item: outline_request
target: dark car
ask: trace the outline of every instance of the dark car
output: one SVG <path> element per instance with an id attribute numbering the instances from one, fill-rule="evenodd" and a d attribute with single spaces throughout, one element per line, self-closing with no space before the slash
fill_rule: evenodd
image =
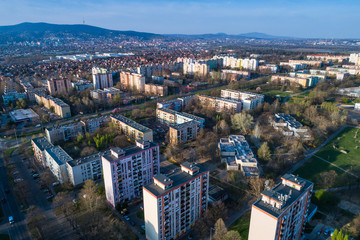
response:
<path id="1" fill-rule="evenodd" d="M 130 219 L 130 224 L 133 226 L 135 226 L 135 222 L 131 220 Z"/>

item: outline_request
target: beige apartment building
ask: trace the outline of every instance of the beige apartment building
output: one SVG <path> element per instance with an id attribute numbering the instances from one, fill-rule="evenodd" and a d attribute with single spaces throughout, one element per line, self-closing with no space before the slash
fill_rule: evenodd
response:
<path id="1" fill-rule="evenodd" d="M 70 79 L 63 78 L 61 79 L 53 79 L 47 80 L 48 88 L 48 92 L 49 90 L 50 95 L 58 94 L 62 93 L 69 92 L 71 88 L 71 83 Z"/>
<path id="2" fill-rule="evenodd" d="M 151 129 L 144 126 L 128 118 L 121 115 L 117 115 L 115 116 L 111 116 L 111 121 L 117 125 L 122 133 L 129 137 L 129 138 L 134 140 L 153 141 L 153 132 Z"/>
<path id="3" fill-rule="evenodd" d="M 62 118 L 72 117 L 71 116 L 70 106 L 59 99 L 48 95 L 40 94 L 36 93 L 35 95 L 35 99 L 38 104 L 43 104 L 45 108 L 49 109 L 53 109 L 55 114 L 56 114 Z"/>
<path id="4" fill-rule="evenodd" d="M 199 98 L 200 103 L 205 104 L 209 106 L 214 107 L 217 112 L 219 112 L 228 111 L 233 113 L 237 113 L 241 112 L 242 106 L 242 105 L 241 101 L 237 100 L 221 98 L 208 96 L 202 95 L 197 95 L 198 100 Z"/>

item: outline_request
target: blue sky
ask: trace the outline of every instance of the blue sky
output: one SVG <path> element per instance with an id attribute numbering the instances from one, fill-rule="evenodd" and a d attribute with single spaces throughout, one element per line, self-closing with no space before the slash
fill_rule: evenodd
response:
<path id="1" fill-rule="evenodd" d="M 149 0 L 145 1 L 135 0 L 124 1 L 118 0 L 0 0 L 0 25 L 10 25 L 25 22 L 42 22 L 72 24 L 82 23 L 84 17 L 86 24 L 119 30 L 131 30 L 158 33 L 177 33 L 194 34 L 223 32 L 230 34 L 235 34 L 251 32 L 259 32 L 281 36 L 336 38 L 360 38 L 360 29 L 357 25 L 359 21 L 360 0 L 249 0 L 245 1 L 241 0 L 198 0 L 194 1 L 184 0 Z"/>

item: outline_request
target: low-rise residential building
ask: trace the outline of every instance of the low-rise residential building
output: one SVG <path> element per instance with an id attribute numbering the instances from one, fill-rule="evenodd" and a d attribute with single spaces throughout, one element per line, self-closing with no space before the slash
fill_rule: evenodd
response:
<path id="1" fill-rule="evenodd" d="M 79 92 L 83 91 L 87 89 L 92 89 L 94 87 L 93 83 L 89 82 L 91 81 L 80 80 L 79 81 L 73 82 L 71 82 L 72 87 L 77 91 Z"/>
<path id="2" fill-rule="evenodd" d="M 195 140 L 200 129 L 201 123 L 197 121 L 193 120 L 180 124 L 173 124 L 169 125 L 169 137 L 170 143 L 174 144 L 178 144 L 187 142 L 193 140 Z"/>
<path id="3" fill-rule="evenodd" d="M 262 65 L 258 67 L 260 72 L 269 73 L 277 73 L 279 69 L 278 65 L 274 64 L 264 64 L 266 65 Z"/>
<path id="4" fill-rule="evenodd" d="M 93 118 L 90 118 L 85 120 L 81 120 L 81 122 L 80 122 L 83 126 L 85 132 L 94 133 L 97 129 L 108 126 L 109 122 L 111 122 L 110 115 L 106 115 L 104 116 L 97 117 Z"/>
<path id="5" fill-rule="evenodd" d="M 310 60 L 330 61 L 336 61 L 340 62 L 344 61 L 348 61 L 350 57 L 350 55 L 338 55 L 320 54 L 310 54 L 312 55 L 307 55 L 307 59 Z"/>
<path id="6" fill-rule="evenodd" d="M 227 111 L 233 113 L 237 113 L 241 112 L 242 106 L 242 105 L 241 101 L 237 100 L 221 98 L 208 96 L 202 95 L 197 95 L 197 97 L 201 104 L 206 105 L 212 107 L 217 111 L 215 112 L 220 112 Z"/>
<path id="7" fill-rule="evenodd" d="M 240 135 L 231 135 L 227 138 L 221 138 L 218 145 L 220 151 L 221 161 L 226 163 L 227 170 L 235 170 L 233 171 L 241 170 L 244 175 L 249 177 L 250 176 L 259 176 L 258 162 L 256 158 L 244 136 Z"/>
<path id="8" fill-rule="evenodd" d="M 180 124 L 194 120 L 200 122 L 200 127 L 202 128 L 204 127 L 205 119 L 185 112 L 179 112 L 166 108 L 157 108 L 156 111 L 156 116 L 158 121 L 163 122 L 167 124 Z"/>
<path id="9" fill-rule="evenodd" d="M 196 220 L 203 216 L 208 206 L 209 171 L 201 165 L 186 162 L 181 165 L 181 171 L 177 171 L 166 176 L 162 174 L 155 175 L 152 183 L 144 186 L 143 197 L 145 225 L 146 238 L 149 240 L 155 240 L 178 239 L 191 229 L 195 224 Z"/>
<path id="10" fill-rule="evenodd" d="M 46 149 L 54 146 L 44 137 L 38 137 L 40 138 L 35 138 L 31 140 L 32 148 L 33 146 L 34 155 L 37 161 L 44 167 L 46 167 L 47 166 L 45 152 Z"/>
<path id="11" fill-rule="evenodd" d="M 168 94 L 168 86 L 153 84 L 145 84 L 145 94 L 148 95 L 163 96 L 167 96 Z"/>
<path id="12" fill-rule="evenodd" d="M 84 130 L 84 125 L 78 122 L 79 123 L 73 123 L 60 126 L 50 127 L 45 129 L 45 133 L 47 138 L 50 142 L 54 144 L 55 143 L 64 141 L 65 142 L 76 138 L 80 135 L 82 135 L 86 132 Z"/>
<path id="13" fill-rule="evenodd" d="M 360 111 L 360 103 L 355 103 L 354 109 L 358 111 Z"/>
<path id="14" fill-rule="evenodd" d="M 152 182 L 152 178 L 159 173 L 160 168 L 159 145 L 152 142 L 142 141 L 136 141 L 136 145 L 122 149 L 117 147 L 110 150 L 110 153 L 102 156 L 102 163 L 104 182 L 107 201 L 115 208 L 118 203 L 127 201 L 136 198 L 140 198 L 142 195 L 142 190 L 143 186 Z"/>
<path id="15" fill-rule="evenodd" d="M 221 70 L 220 78 L 223 80 L 234 81 L 238 81 L 243 78 L 248 79 L 250 78 L 251 74 L 251 72 L 247 71 L 232 70 L 226 69 L 222 69 L 224 70 Z"/>
<path id="16" fill-rule="evenodd" d="M 32 84 L 30 82 L 22 80 L 20 80 L 20 83 L 22 87 L 23 87 L 28 98 L 31 102 L 35 101 L 35 93 L 42 94 L 46 94 L 47 92 L 47 88 L 43 87 L 38 88 L 34 88 Z"/>
<path id="17" fill-rule="evenodd" d="M 224 98 L 230 99 L 237 100 L 241 101 L 242 105 L 242 109 L 247 110 L 256 108 L 258 105 L 263 103 L 264 101 L 264 95 L 254 93 L 237 91 L 236 90 L 224 89 L 226 90 L 221 90 L 221 97 Z"/>
<path id="18" fill-rule="evenodd" d="M 13 122 L 17 123 L 22 122 L 26 122 L 31 123 L 38 122 L 40 119 L 39 115 L 36 113 L 31 109 L 17 109 L 10 112 L 9 115 L 11 118 Z"/>
<path id="19" fill-rule="evenodd" d="M 307 64 L 300 64 L 294 63 L 284 62 L 280 62 L 280 67 L 289 67 L 292 71 L 296 71 L 300 70 L 305 69 L 307 68 Z"/>
<path id="20" fill-rule="evenodd" d="M 310 199 L 312 194 L 314 184 L 311 182 L 296 176 L 289 174 L 285 174 L 281 179 L 282 181 L 273 188 L 271 190 L 267 185 L 265 190 L 261 194 L 261 198 L 252 205 L 250 223 L 249 236 L 249 240 L 263 240 L 286 239 L 298 240 L 303 238 L 305 226 L 309 212 Z"/>
<path id="21" fill-rule="evenodd" d="M 119 95 L 120 97 L 123 92 L 120 90 L 114 87 L 110 87 L 112 88 L 96 89 L 91 91 L 90 93 L 92 98 L 98 100 L 113 99 L 114 97 Z"/>
<path id="22" fill-rule="evenodd" d="M 209 194 L 208 192 L 209 199 L 209 203 L 212 204 L 217 204 L 218 202 L 222 202 L 228 199 L 228 193 L 222 188 L 218 186 L 209 184 Z"/>
<path id="23" fill-rule="evenodd" d="M 280 131 L 283 135 L 288 136 L 293 136 L 301 138 L 305 140 L 309 140 L 311 137 L 309 132 L 307 128 L 306 128 L 294 118 L 291 115 L 282 113 L 276 113 L 272 119 L 271 118 L 271 123 L 272 125 L 275 129 Z"/>
<path id="24" fill-rule="evenodd" d="M 289 63 L 292 64 L 306 64 L 307 66 L 318 67 L 322 67 L 323 63 L 323 61 L 319 60 L 289 60 Z"/>
<path id="25" fill-rule="evenodd" d="M 8 106 L 11 102 L 15 104 L 15 102 L 19 99 L 26 99 L 26 94 L 24 93 L 20 93 L 16 91 L 6 91 L 2 96 L 4 105 Z"/>
<path id="26" fill-rule="evenodd" d="M 353 64 L 357 65 L 360 65 L 360 53 L 352 53 L 351 55 L 350 53 L 349 62 L 355 63 Z"/>
<path id="27" fill-rule="evenodd" d="M 102 156 L 106 155 L 110 153 L 110 149 L 106 151 L 98 152 L 94 154 L 76 159 L 67 162 L 66 164 L 68 177 L 70 182 L 75 186 L 76 186 L 83 183 L 88 180 L 96 180 L 102 178 L 103 175 L 102 170 Z"/>
<path id="28" fill-rule="evenodd" d="M 183 107 L 183 101 L 179 99 L 175 99 L 171 100 L 160 102 L 157 103 L 157 108 L 168 108 L 172 109 L 176 111 L 181 111 Z"/>
<path id="29" fill-rule="evenodd" d="M 144 126 L 128 118 L 121 115 L 114 115 L 116 116 L 111 116 L 111 121 L 117 125 L 121 133 L 125 134 L 127 136 L 131 139 L 136 140 L 153 141 L 153 132 L 151 129 Z"/>
<path id="30" fill-rule="evenodd" d="M 52 95 L 64 93 L 69 92 L 72 86 L 71 87 L 71 83 L 70 79 L 62 78 L 60 79 L 48 79 L 47 82 L 49 94 Z"/>
<path id="31" fill-rule="evenodd" d="M 289 82 L 288 83 L 294 84 L 294 83 L 306 88 L 309 87 L 315 86 L 318 82 L 319 81 L 318 77 L 313 77 L 315 76 L 303 78 L 301 77 L 295 77 L 278 75 L 274 75 L 271 77 L 271 81 L 279 81 L 283 83 Z"/>
<path id="32" fill-rule="evenodd" d="M 352 87 L 350 88 L 342 88 L 338 90 L 338 94 L 341 95 L 347 96 L 355 98 L 360 98 L 360 87 Z"/>
<path id="33" fill-rule="evenodd" d="M 42 94 L 37 94 L 36 92 L 35 96 L 36 102 L 39 104 L 43 104 L 45 108 L 50 109 L 48 110 L 53 110 L 55 114 L 56 114 L 62 118 L 70 117 L 71 115 L 70 106 L 59 99 L 51 96 Z"/>
<path id="34" fill-rule="evenodd" d="M 45 149 L 45 153 L 46 163 L 49 168 L 54 175 L 58 180 L 61 183 L 67 182 L 69 180 L 67 170 L 66 163 L 73 160 L 60 146 L 56 146 Z"/>

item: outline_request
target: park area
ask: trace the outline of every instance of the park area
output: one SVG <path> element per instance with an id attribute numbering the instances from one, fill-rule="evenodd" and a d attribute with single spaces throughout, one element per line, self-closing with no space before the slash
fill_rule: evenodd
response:
<path id="1" fill-rule="evenodd" d="M 296 171 L 293 173 L 305 179 L 309 180 L 315 183 L 315 189 L 325 189 L 334 187 L 338 187 L 350 185 L 354 185 L 359 183 L 360 163 L 360 129 L 357 128 L 347 127 L 337 136 L 316 153 L 312 157 L 312 158 Z"/>

